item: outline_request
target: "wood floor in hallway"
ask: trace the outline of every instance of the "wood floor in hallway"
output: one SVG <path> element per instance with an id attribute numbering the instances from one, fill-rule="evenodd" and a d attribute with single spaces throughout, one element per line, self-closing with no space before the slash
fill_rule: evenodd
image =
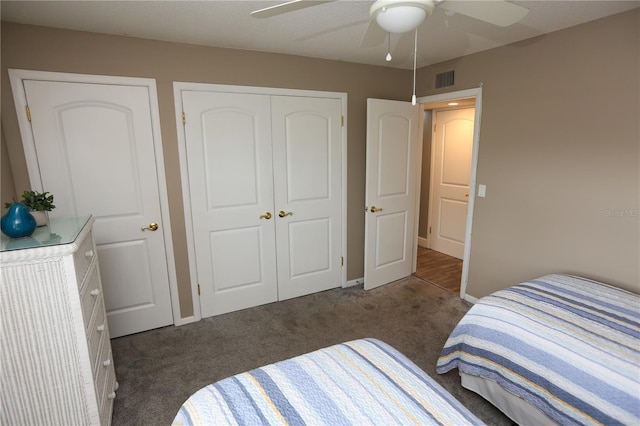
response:
<path id="1" fill-rule="evenodd" d="M 460 286 L 462 270 L 462 260 L 424 247 L 418 246 L 417 268 L 414 275 L 422 279 L 430 282 L 449 291 L 456 293 L 460 293 Z"/>

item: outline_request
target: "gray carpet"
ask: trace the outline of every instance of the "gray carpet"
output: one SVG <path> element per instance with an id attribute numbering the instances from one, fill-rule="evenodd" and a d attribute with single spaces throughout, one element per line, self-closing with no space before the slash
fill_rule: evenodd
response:
<path id="1" fill-rule="evenodd" d="M 374 337 L 394 346 L 434 378 L 484 422 L 494 425 L 511 425 L 510 420 L 479 396 L 461 387 L 457 369 L 442 376 L 435 373 L 436 360 L 447 337 L 469 306 L 456 295 L 415 277 L 410 277 L 367 292 L 360 286 L 332 290 L 205 319 L 180 327 L 167 327 L 111 340 L 119 385 L 114 407 L 113 425 L 169 425 L 181 405 L 192 393 L 209 384 L 229 376 L 338 343 L 365 337 Z"/>

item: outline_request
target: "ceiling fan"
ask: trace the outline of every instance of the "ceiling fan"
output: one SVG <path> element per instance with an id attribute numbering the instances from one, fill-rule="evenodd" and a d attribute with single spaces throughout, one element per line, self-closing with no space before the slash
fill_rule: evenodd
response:
<path id="1" fill-rule="evenodd" d="M 361 47 L 372 47 L 381 44 L 390 33 L 406 33 L 415 30 L 414 41 L 413 85 L 412 105 L 416 105 L 416 67 L 418 34 L 417 29 L 420 25 L 432 12 L 435 7 L 439 7 L 455 13 L 459 13 L 473 18 L 499 26 L 509 26 L 519 21 L 529 12 L 527 8 L 502 0 L 377 0 L 371 6 L 369 12 L 370 18 L 369 23 L 361 42 Z M 252 12 L 251 16 L 258 18 L 267 18 L 336 0 L 294 0 Z M 390 60 L 391 56 L 389 51 L 386 59 Z"/>
<path id="2" fill-rule="evenodd" d="M 479 0 L 376 0 L 369 9 L 370 21 L 361 42 L 361 47 L 372 47 L 381 44 L 386 38 L 388 33 L 405 33 L 416 29 L 432 12 L 436 6 L 446 10 L 464 15 L 499 26 L 508 26 L 517 22 L 529 12 L 526 8 L 504 0 L 493 0 L 489 1 Z M 254 11 L 250 15 L 257 18 L 266 18 L 321 4 L 336 1 L 334 0 L 295 0 Z"/>

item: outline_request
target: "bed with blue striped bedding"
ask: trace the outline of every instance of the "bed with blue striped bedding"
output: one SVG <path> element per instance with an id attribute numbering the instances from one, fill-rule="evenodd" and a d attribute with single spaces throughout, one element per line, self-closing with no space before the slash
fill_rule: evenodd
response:
<path id="1" fill-rule="evenodd" d="M 437 363 L 436 372 L 443 373 L 455 368 L 464 373 L 493 381 L 509 392 L 522 398 L 562 425 L 589 425 L 594 424 L 617 425 L 640 425 L 640 296 L 612 286 L 575 276 L 554 274 L 516 285 L 496 292 L 479 300 L 467 313 L 453 331 L 445 344 Z"/>
<path id="2" fill-rule="evenodd" d="M 477 425 L 482 423 L 458 401 L 404 355 L 385 343 L 375 339 L 361 339 L 336 345 L 230 377 L 200 389 L 183 404 L 173 422 L 174 425 L 224 425 L 228 424 L 261 425 L 347 425 L 400 425 L 404 424 L 435 425 Z"/>

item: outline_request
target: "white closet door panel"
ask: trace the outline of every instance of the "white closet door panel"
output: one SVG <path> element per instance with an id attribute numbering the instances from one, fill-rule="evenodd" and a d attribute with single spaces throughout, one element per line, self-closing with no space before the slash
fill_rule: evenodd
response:
<path id="1" fill-rule="evenodd" d="M 102 276 L 109 280 L 116 283 L 116 291 L 105 294 L 105 304 L 107 311 L 119 308 L 124 309 L 129 309 L 149 304 L 155 303 L 153 290 L 149 285 L 152 274 L 150 268 L 141 267 L 141 265 L 149 265 L 148 254 L 148 249 L 145 245 L 144 241 L 134 241 L 114 244 L 106 244 L 101 246 L 98 251 L 99 256 L 102 263 L 114 264 L 122 252 L 122 258 L 125 263 L 120 263 L 120 267 L 127 268 L 136 271 L 132 279 L 144 284 L 133 288 L 128 288 L 128 282 L 117 282 L 118 273 L 117 269 L 111 268 L 103 268 L 102 272 Z"/>
<path id="2" fill-rule="evenodd" d="M 465 227 L 458 224 L 464 224 L 467 216 L 467 202 L 458 200 L 446 199 L 440 198 L 440 208 L 441 216 L 445 216 L 449 220 L 440 221 L 439 232 L 439 237 L 447 239 L 464 244 L 465 234 Z"/>
<path id="3" fill-rule="evenodd" d="M 32 118 L 31 124 L 43 189 L 54 194 L 56 209 L 50 213 L 51 217 L 81 216 L 91 214 L 95 216 L 94 234 L 98 252 L 101 257 L 101 270 L 111 336 L 115 337 L 173 324 L 163 221 L 161 213 L 158 177 L 155 157 L 153 125 L 151 120 L 149 88 L 144 86 L 121 86 L 115 85 L 24 80 L 24 87 Z M 140 228 L 154 222 L 160 225 L 156 232 L 143 232 Z"/>
<path id="4" fill-rule="evenodd" d="M 285 117 L 285 132 L 284 139 L 277 141 L 285 144 L 286 165 L 285 176 L 287 186 L 286 190 L 287 202 L 298 202 L 308 200 L 327 200 L 331 194 L 331 171 L 329 166 L 331 162 L 331 127 L 330 118 L 316 113 L 306 111 Z M 277 119 L 283 118 L 276 115 Z"/>
<path id="5" fill-rule="evenodd" d="M 269 96 L 261 95 L 211 92 L 182 91 L 182 100 L 186 119 L 185 132 L 191 208 L 198 279 L 201 292 L 200 300 L 202 316 L 206 317 L 275 301 L 277 296 L 274 211 L 273 206 L 273 179 L 271 159 L 271 121 Z M 274 216 L 267 220 L 267 213 Z"/>
<path id="6" fill-rule="evenodd" d="M 303 276 L 330 270 L 331 266 L 331 232 L 332 226 L 331 219 L 325 218 L 321 218 L 314 220 L 310 220 L 299 222 L 291 222 L 288 227 L 289 239 L 289 247 L 290 269 L 289 273 L 292 278 L 299 278 Z M 309 253 L 314 253 L 314 256 L 309 256 Z"/>
<path id="7" fill-rule="evenodd" d="M 215 268 L 213 269 L 214 281 L 217 285 L 217 290 L 220 292 L 245 286 L 260 285 L 264 280 L 261 266 L 263 262 L 260 249 L 262 236 L 260 227 L 245 228 L 219 231 L 210 233 L 211 256 L 215 261 Z"/>
<path id="8" fill-rule="evenodd" d="M 378 126 L 377 167 L 376 191 L 375 196 L 381 200 L 387 197 L 404 196 L 410 193 L 410 165 L 411 161 L 410 150 L 412 138 L 412 118 L 401 115 L 385 114 L 379 117 Z"/>
<path id="9" fill-rule="evenodd" d="M 71 203 L 62 205 L 63 210 L 74 206 L 81 211 L 100 211 L 102 216 L 127 215 L 138 215 L 141 210 L 142 188 L 145 184 L 141 182 L 137 159 L 138 153 L 134 144 L 135 132 L 131 111 L 115 105 L 83 102 L 75 105 L 67 105 L 58 112 L 59 131 L 63 134 L 65 145 L 61 148 L 67 155 L 61 159 L 68 173 L 58 175 L 61 179 L 67 177 L 72 190 L 67 193 L 73 196 Z M 106 175 L 98 175 L 90 180 L 82 178 L 102 168 L 105 163 L 119 172 Z M 89 141 L 86 137 L 85 123 L 92 123 L 95 134 Z M 56 173 L 47 169 L 47 176 Z M 101 116 L 101 120 L 93 120 L 97 116 Z M 111 194 L 105 198 L 104 191 Z M 118 199 L 119 203 L 114 203 L 113 199 Z"/>
<path id="10" fill-rule="evenodd" d="M 205 165 L 208 206 L 209 210 L 227 207 L 235 207 L 255 205 L 258 201 L 258 193 L 259 187 L 257 179 L 258 167 L 257 163 L 258 145 L 259 141 L 254 133 L 256 129 L 255 116 L 251 113 L 225 109 L 205 112 L 201 116 L 202 120 L 203 136 L 207 142 L 203 147 Z"/>
<path id="11" fill-rule="evenodd" d="M 275 211 L 287 213 L 285 217 L 275 216 L 278 260 L 278 283 L 280 300 L 286 299 L 338 287 L 341 283 L 341 148 L 342 141 L 341 126 L 342 105 L 339 99 L 273 96 L 271 100 L 273 121 L 273 158 Z"/>
<path id="12" fill-rule="evenodd" d="M 385 235 L 386 238 L 378 240 L 375 249 L 375 265 L 380 268 L 400 262 L 403 262 L 407 256 L 405 248 L 407 217 L 406 212 L 397 212 L 389 214 L 377 216 L 376 225 L 376 230 L 379 235 Z"/>

